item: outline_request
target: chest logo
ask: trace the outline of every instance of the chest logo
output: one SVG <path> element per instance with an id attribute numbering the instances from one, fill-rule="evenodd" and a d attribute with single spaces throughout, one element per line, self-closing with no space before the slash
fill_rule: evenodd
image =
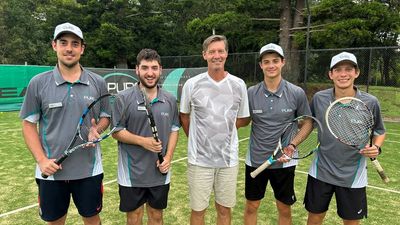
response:
<path id="1" fill-rule="evenodd" d="M 281 112 L 288 113 L 293 112 L 293 109 L 289 109 L 291 108 L 287 109 L 281 109 Z"/>

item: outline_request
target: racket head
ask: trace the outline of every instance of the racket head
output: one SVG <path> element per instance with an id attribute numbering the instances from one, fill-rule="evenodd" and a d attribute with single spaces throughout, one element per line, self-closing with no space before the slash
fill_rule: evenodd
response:
<path id="1" fill-rule="evenodd" d="M 81 139 L 86 143 L 96 143 L 101 141 L 111 135 L 114 130 L 118 127 L 125 116 L 125 105 L 123 100 L 122 102 L 121 96 L 117 94 L 106 94 L 101 96 L 91 103 L 85 111 L 82 116 L 79 122 L 79 127 L 78 131 L 80 139 Z M 97 131 L 101 136 L 94 139 L 89 135 L 92 124 L 93 118 L 96 124 L 97 124 L 102 117 L 108 118 L 112 124 L 102 131 Z"/>
<path id="2" fill-rule="evenodd" d="M 321 123 L 318 119 L 312 116 L 308 115 L 304 115 L 296 118 L 285 128 L 284 136 L 284 140 L 281 147 L 282 154 L 291 159 L 303 159 L 309 156 L 318 149 L 319 145 L 319 133 L 323 131 Z"/>
<path id="3" fill-rule="evenodd" d="M 374 125 L 374 118 L 372 113 L 364 102 L 359 99 L 352 97 L 344 97 L 336 100 L 330 104 L 326 112 L 325 117 L 327 127 L 331 134 L 337 139 L 341 142 L 350 146 L 360 149 L 364 147 L 370 140 L 372 129 Z"/>

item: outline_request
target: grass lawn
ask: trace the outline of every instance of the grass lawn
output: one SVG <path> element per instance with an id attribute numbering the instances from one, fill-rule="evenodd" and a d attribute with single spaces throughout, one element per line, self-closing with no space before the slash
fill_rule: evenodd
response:
<path id="1" fill-rule="evenodd" d="M 0 118 L 0 225 L 12 224 L 27 225 L 44 224 L 38 216 L 37 199 L 37 189 L 34 178 L 34 161 L 26 147 L 22 138 L 20 122 L 17 112 L 2 112 Z M 400 200 L 400 175 L 397 151 L 400 147 L 400 123 L 387 123 L 387 137 L 382 154 L 379 159 L 391 181 L 388 185 L 384 185 L 377 174 L 373 169 L 369 169 L 369 185 L 367 189 L 369 210 L 368 219 L 363 220 L 362 224 L 399 224 L 400 213 L 398 207 Z M 188 224 L 190 212 L 188 205 L 188 191 L 186 175 L 186 139 L 182 131 L 174 157 L 173 172 L 168 207 L 164 214 L 165 224 Z M 102 143 L 105 174 L 104 183 L 104 207 L 101 215 L 103 224 L 108 225 L 114 224 L 118 225 L 125 224 L 125 215 L 118 210 L 119 200 L 116 179 L 117 151 L 115 140 L 110 139 Z M 248 143 L 249 127 L 239 129 L 240 149 L 240 170 L 238 179 L 237 204 L 233 211 L 233 225 L 243 224 L 244 196 L 244 158 Z M 293 224 L 305 224 L 307 213 L 303 207 L 302 202 L 309 163 L 309 160 L 302 160 L 296 170 L 295 187 L 298 201 L 293 205 Z M 262 204 L 259 214 L 259 225 L 276 224 L 276 211 L 270 187 L 268 187 L 267 195 Z M 327 214 L 325 224 L 341 224 L 336 213 L 336 207 L 333 201 Z M 82 224 L 79 215 L 72 204 L 67 220 L 67 224 Z M 206 216 L 206 224 L 215 224 L 215 214 L 214 205 L 211 204 Z"/>

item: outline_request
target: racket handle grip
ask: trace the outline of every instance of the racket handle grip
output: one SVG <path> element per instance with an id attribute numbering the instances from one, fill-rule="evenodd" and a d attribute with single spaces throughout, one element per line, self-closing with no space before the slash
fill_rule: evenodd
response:
<path id="1" fill-rule="evenodd" d="M 160 153 L 157 153 L 158 158 L 160 165 L 163 161 L 164 163 L 164 159 L 163 156 L 161 152 L 159 152 Z M 167 175 L 167 173 L 160 173 L 163 175 Z"/>
<path id="2" fill-rule="evenodd" d="M 250 175 L 253 179 L 254 178 L 263 171 L 270 166 L 273 162 L 269 159 L 260 166 L 250 173 Z"/>
<path id="3" fill-rule="evenodd" d="M 376 158 L 370 158 L 373 165 L 377 171 L 382 180 L 386 185 L 390 180 L 386 175 L 382 167 L 379 162 Z"/>
<path id="4" fill-rule="evenodd" d="M 57 165 L 61 165 L 61 163 L 69 156 L 66 154 L 62 154 L 61 156 L 54 161 Z M 41 174 L 42 178 L 47 179 L 48 177 L 48 175 L 47 175 L 43 173 Z"/>
<path id="5" fill-rule="evenodd" d="M 160 164 L 163 163 L 164 159 L 162 153 L 159 153 L 157 154 L 158 158 Z"/>

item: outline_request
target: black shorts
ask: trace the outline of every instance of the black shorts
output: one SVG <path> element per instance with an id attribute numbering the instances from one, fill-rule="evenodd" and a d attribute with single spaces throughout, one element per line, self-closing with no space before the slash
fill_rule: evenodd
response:
<path id="1" fill-rule="evenodd" d="M 120 211 L 124 212 L 128 212 L 133 211 L 137 209 L 147 202 L 149 206 L 155 209 L 165 209 L 167 206 L 168 194 L 170 186 L 169 183 L 165 185 L 158 186 L 152 187 L 127 187 L 119 185 L 120 207 Z"/>
<path id="2" fill-rule="evenodd" d="M 336 201 L 337 207 L 337 213 L 342 219 L 349 220 L 357 220 L 367 217 L 367 205 L 366 188 L 350 188 L 342 187 L 323 182 L 310 176 L 308 176 L 306 191 L 304 199 L 304 204 L 307 211 L 317 214 L 327 212 L 333 194 L 335 194 Z"/>
<path id="3" fill-rule="evenodd" d="M 83 217 L 91 217 L 96 215 L 101 212 L 102 208 L 103 188 L 102 179 L 103 181 L 103 174 L 101 174 L 96 176 L 77 180 L 64 181 L 60 181 L 36 179 L 39 191 L 38 202 L 39 200 L 39 214 L 44 221 L 54 221 L 62 217 L 67 213 L 70 203 L 71 195 L 80 215 Z"/>
<path id="4" fill-rule="evenodd" d="M 296 198 L 294 190 L 294 186 L 295 166 L 286 168 L 278 169 L 267 169 L 263 171 L 257 176 L 253 179 L 249 174 L 257 168 L 251 167 L 246 164 L 245 187 L 245 196 L 247 200 L 255 201 L 263 199 L 265 195 L 267 185 L 269 180 L 274 193 L 274 198 L 287 205 L 291 205 L 296 202 Z"/>

